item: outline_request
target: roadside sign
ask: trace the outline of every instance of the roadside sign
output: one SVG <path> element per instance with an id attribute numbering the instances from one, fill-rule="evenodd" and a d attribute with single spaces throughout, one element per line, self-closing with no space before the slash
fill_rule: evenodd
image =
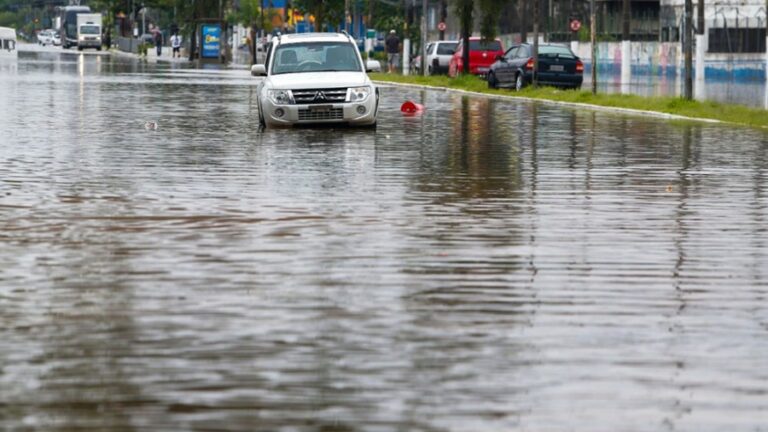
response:
<path id="1" fill-rule="evenodd" d="M 445 31 L 447 27 L 445 23 L 446 22 L 439 22 L 437 26 L 437 29 L 440 31 Z"/>
<path id="2" fill-rule="evenodd" d="M 206 58 L 216 58 L 220 55 L 221 37 L 221 26 L 217 24 L 204 24 L 201 28 L 202 42 L 201 57 Z"/>
<path id="3" fill-rule="evenodd" d="M 570 28 L 572 32 L 578 32 L 581 27 L 581 23 L 580 20 L 573 18 L 575 19 L 571 19 L 570 24 Z"/>

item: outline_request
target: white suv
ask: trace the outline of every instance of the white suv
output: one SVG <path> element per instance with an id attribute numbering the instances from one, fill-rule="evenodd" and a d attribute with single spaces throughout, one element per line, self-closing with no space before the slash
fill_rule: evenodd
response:
<path id="1" fill-rule="evenodd" d="M 362 126 L 375 126 L 379 95 L 378 90 L 369 78 L 367 72 L 380 70 L 380 64 L 376 61 L 363 62 L 355 41 L 349 35 L 337 33 L 303 33 L 299 34 L 289 34 L 273 37 L 267 49 L 265 64 L 252 65 L 251 75 L 264 77 L 257 87 L 259 122 L 263 127 L 284 126 L 315 123 L 343 123 Z"/>

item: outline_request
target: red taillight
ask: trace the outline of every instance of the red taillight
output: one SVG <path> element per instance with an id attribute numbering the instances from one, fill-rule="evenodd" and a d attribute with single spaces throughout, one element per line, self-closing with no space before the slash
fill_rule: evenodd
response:
<path id="1" fill-rule="evenodd" d="M 582 62 L 578 60 L 577 59 L 576 66 L 576 73 L 583 73 L 584 69 L 584 66 Z"/>
<path id="2" fill-rule="evenodd" d="M 525 66 L 526 69 L 528 70 L 532 70 L 534 67 L 534 61 L 531 57 L 531 59 L 529 59 Z"/>

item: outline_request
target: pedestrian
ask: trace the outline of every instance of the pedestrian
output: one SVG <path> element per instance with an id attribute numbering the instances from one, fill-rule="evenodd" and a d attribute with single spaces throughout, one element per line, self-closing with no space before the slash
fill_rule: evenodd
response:
<path id="1" fill-rule="evenodd" d="M 154 39 L 156 47 L 156 52 L 158 57 L 162 56 L 161 55 L 163 38 L 162 33 L 158 28 L 156 32 L 155 31 Z"/>
<path id="2" fill-rule="evenodd" d="M 387 52 L 388 70 L 389 73 L 394 73 L 397 69 L 399 64 L 399 60 L 400 40 L 397 35 L 395 30 L 391 29 L 385 43 Z"/>
<path id="3" fill-rule="evenodd" d="M 174 33 L 171 38 L 172 54 L 172 58 L 180 57 L 180 48 L 182 43 L 182 39 L 180 35 L 178 33 Z"/>

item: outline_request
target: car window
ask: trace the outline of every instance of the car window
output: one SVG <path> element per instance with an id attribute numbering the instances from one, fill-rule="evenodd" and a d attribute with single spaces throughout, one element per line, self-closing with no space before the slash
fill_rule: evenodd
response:
<path id="1" fill-rule="evenodd" d="M 440 43 L 438 46 L 437 50 L 437 54 L 440 55 L 449 55 L 454 53 L 456 49 L 457 45 L 457 43 Z"/>
<path id="2" fill-rule="evenodd" d="M 354 45 L 344 42 L 307 42 L 305 43 L 295 43 L 280 45 L 276 48 L 272 68 L 272 74 L 278 74 L 304 72 L 339 71 L 362 71 L 358 58 L 357 49 Z"/>
<path id="3" fill-rule="evenodd" d="M 539 56 L 549 57 L 570 58 L 575 58 L 575 56 L 570 49 L 564 46 L 550 45 L 539 46 Z"/>
<path id="4" fill-rule="evenodd" d="M 505 54 L 504 57 L 508 60 L 514 59 L 516 55 L 518 50 L 518 47 L 512 47 L 514 48 L 510 48 Z"/>
<path id="5" fill-rule="evenodd" d="M 434 54 L 434 50 L 435 44 L 433 43 L 429 43 L 427 46 L 426 51 L 428 55 L 433 54 Z"/>
<path id="6" fill-rule="evenodd" d="M 516 58 L 528 58 L 531 56 L 529 52 L 529 48 L 526 46 L 520 46 L 518 50 L 516 56 Z"/>
<path id="7" fill-rule="evenodd" d="M 498 51 L 502 50 L 501 43 L 498 41 L 490 41 L 474 40 L 470 40 L 470 51 Z"/>

